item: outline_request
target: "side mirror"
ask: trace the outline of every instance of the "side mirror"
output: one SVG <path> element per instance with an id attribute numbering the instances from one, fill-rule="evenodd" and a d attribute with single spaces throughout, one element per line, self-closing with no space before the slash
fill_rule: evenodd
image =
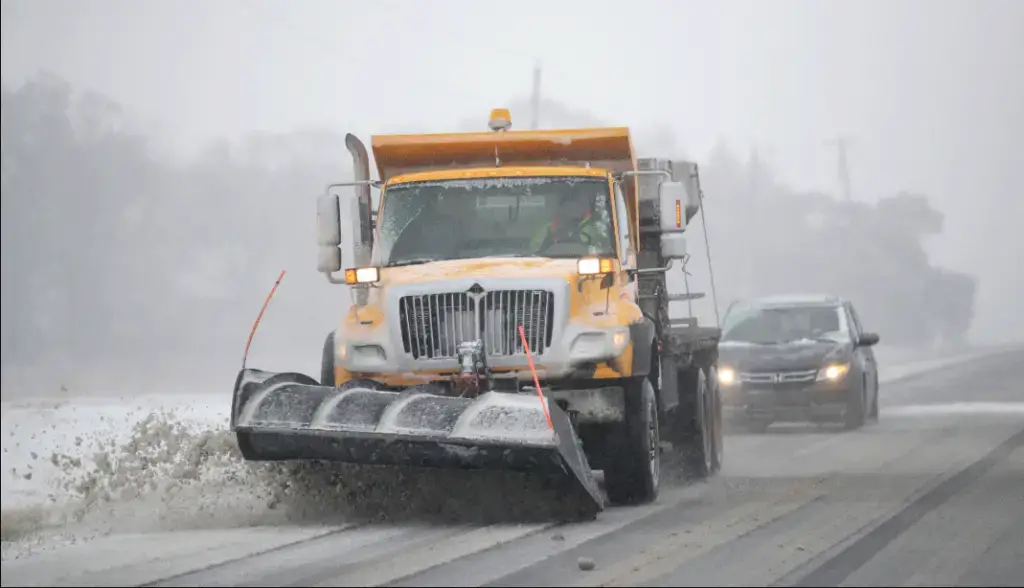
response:
<path id="1" fill-rule="evenodd" d="M 660 239 L 661 256 L 665 259 L 682 259 L 686 257 L 687 253 L 686 239 L 684 234 L 679 232 L 662 233 Z"/>
<path id="2" fill-rule="evenodd" d="M 341 248 L 340 202 L 337 194 L 326 194 L 319 197 L 317 203 L 318 208 L 317 215 L 317 241 L 318 247 L 317 270 L 322 273 L 330 273 L 340 271 L 342 265 Z"/>
<path id="3" fill-rule="evenodd" d="M 858 346 L 871 346 L 876 345 L 880 340 L 879 334 L 866 332 L 860 335 L 858 342 Z"/>
<path id="4" fill-rule="evenodd" d="M 699 209 L 699 195 L 691 194 L 682 182 L 669 181 L 659 184 L 660 224 L 662 232 L 681 232 L 685 229 L 690 219 Z"/>

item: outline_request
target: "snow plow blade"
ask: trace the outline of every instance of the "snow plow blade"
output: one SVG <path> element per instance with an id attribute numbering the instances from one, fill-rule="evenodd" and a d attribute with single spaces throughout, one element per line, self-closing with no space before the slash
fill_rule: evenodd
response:
<path id="1" fill-rule="evenodd" d="M 580 516 L 592 516 L 604 509 L 603 497 L 567 415 L 556 405 L 548 403 L 551 427 L 537 394 L 487 392 L 475 398 L 450 397 L 413 391 L 395 392 L 358 387 L 346 389 L 323 386 L 310 377 L 296 373 L 273 373 L 243 368 L 236 378 L 230 426 L 237 435 L 243 457 L 250 461 L 319 460 L 358 464 L 487 470 L 507 470 L 540 474 L 555 483 L 561 496 L 572 502 Z"/>

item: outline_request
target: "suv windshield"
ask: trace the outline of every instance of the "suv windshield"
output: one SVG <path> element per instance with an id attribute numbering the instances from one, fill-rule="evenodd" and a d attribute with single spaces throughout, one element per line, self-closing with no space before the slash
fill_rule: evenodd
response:
<path id="1" fill-rule="evenodd" d="M 763 344 L 786 343 L 800 341 L 842 341 L 848 337 L 847 321 L 842 307 L 829 305 L 825 306 L 804 306 L 766 307 L 750 306 L 732 309 L 724 318 L 722 341 L 731 341 Z"/>
<path id="2" fill-rule="evenodd" d="M 498 256 L 568 258 L 587 255 L 614 256 L 614 242 L 611 217 L 609 184 L 606 178 L 560 176 L 548 177 L 481 178 L 403 183 L 386 188 L 379 223 L 379 258 L 382 265 L 391 266 L 443 260 Z"/>

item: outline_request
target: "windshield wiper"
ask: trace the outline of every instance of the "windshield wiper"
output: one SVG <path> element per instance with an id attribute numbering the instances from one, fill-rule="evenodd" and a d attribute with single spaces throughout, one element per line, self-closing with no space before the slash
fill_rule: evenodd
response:
<path id="1" fill-rule="evenodd" d="M 390 263 L 385 267 L 395 267 L 415 265 L 424 264 L 438 260 L 431 258 L 419 258 L 415 259 L 404 260 Z"/>
<path id="2" fill-rule="evenodd" d="M 833 339 L 822 337 L 803 336 L 798 338 L 783 340 L 776 343 L 781 344 L 797 343 L 802 341 L 806 341 L 824 343 L 835 343 L 837 342 Z"/>

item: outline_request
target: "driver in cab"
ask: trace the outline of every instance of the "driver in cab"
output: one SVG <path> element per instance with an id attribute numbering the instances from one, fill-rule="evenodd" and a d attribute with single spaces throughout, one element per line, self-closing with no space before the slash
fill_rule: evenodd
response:
<path id="1" fill-rule="evenodd" d="M 586 245 L 599 242 L 600 229 L 594 217 L 591 205 L 591 199 L 588 195 L 579 193 L 563 197 L 551 223 L 538 228 L 531 240 L 531 250 L 537 254 L 541 254 L 553 245 L 560 243 L 580 243 Z"/>

